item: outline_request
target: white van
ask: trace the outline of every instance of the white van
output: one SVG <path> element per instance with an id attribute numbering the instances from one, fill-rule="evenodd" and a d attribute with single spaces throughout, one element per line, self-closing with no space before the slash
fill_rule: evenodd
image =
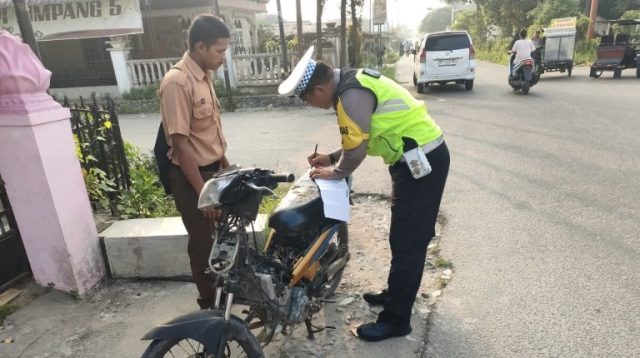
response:
<path id="1" fill-rule="evenodd" d="M 427 34 L 422 40 L 415 54 L 414 73 L 413 80 L 418 92 L 423 93 L 426 86 L 433 83 L 444 84 L 450 82 L 455 82 L 458 84 L 464 84 L 466 90 L 472 90 L 475 77 L 475 51 L 469 34 L 465 31 L 446 31 Z"/>

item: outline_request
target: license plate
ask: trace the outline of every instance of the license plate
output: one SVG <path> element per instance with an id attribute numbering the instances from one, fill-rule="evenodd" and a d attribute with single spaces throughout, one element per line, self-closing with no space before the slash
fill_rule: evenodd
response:
<path id="1" fill-rule="evenodd" d="M 456 64 L 456 60 L 454 59 L 449 59 L 445 60 L 439 60 L 438 62 L 438 66 L 453 66 Z"/>

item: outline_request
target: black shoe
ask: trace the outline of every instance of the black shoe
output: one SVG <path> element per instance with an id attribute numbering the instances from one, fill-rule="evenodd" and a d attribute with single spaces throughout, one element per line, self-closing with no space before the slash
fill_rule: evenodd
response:
<path id="1" fill-rule="evenodd" d="M 371 322 L 362 325 L 357 328 L 357 333 L 359 338 L 365 341 L 375 342 L 383 340 L 388 338 L 395 337 L 404 336 L 412 332 L 411 325 L 403 326 L 393 326 L 383 322 Z"/>
<path id="2" fill-rule="evenodd" d="M 387 290 L 382 290 L 382 291 L 378 293 L 368 292 L 363 294 L 363 299 L 369 304 L 375 306 L 382 306 L 388 299 L 388 297 Z"/>

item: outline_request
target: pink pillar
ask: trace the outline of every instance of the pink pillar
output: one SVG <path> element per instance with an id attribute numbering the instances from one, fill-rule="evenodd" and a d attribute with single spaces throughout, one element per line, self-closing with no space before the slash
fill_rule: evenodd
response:
<path id="1" fill-rule="evenodd" d="M 51 73 L 45 69 L 29 47 L 13 36 L 4 31 L 0 31 L 0 172 L 6 183 L 7 192 L 36 282 L 75 295 L 82 295 L 95 285 L 106 273 L 100 250 L 96 228 L 75 150 L 70 123 L 70 113 L 47 94 Z"/>

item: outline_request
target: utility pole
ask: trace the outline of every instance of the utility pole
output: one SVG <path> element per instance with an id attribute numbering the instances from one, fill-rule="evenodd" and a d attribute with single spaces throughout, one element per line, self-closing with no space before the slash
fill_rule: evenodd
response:
<path id="1" fill-rule="evenodd" d="M 229 76 L 227 63 L 225 62 L 223 65 L 224 81 L 225 85 L 225 89 L 227 93 L 227 97 L 229 102 L 228 104 L 228 108 L 231 112 L 235 111 L 235 106 L 234 106 L 232 93 Z M 221 19 L 220 10 L 218 0 L 213 0 L 214 12 L 217 17 Z M 228 49 L 230 51 L 232 50 Z"/>
<path id="2" fill-rule="evenodd" d="M 594 35 L 595 24 L 596 24 L 598 10 L 599 0 L 591 0 L 590 20 L 588 29 L 587 38 L 588 39 L 592 39 Z"/>
<path id="3" fill-rule="evenodd" d="M 23 42 L 29 45 L 36 56 L 41 60 L 41 58 L 35 37 L 33 30 L 32 24 L 30 19 L 28 7 L 26 5 L 26 0 L 13 0 L 13 3 L 22 39 Z"/>

